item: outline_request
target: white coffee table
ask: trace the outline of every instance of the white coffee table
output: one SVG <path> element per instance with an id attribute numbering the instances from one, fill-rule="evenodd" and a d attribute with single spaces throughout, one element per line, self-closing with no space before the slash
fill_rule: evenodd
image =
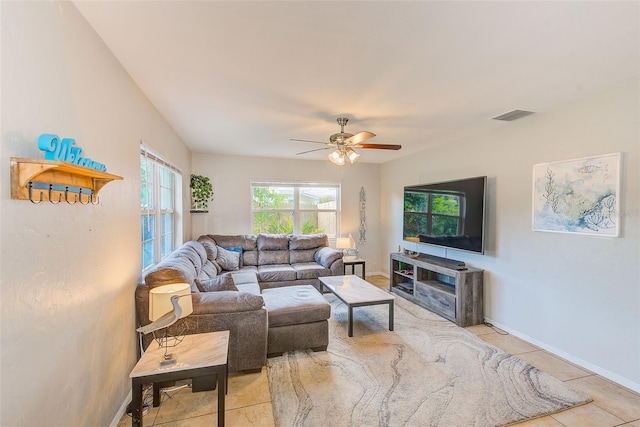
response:
<path id="1" fill-rule="evenodd" d="M 394 326 L 394 303 L 395 297 L 360 278 L 355 275 L 347 275 L 343 276 L 336 276 L 320 277 L 321 287 L 327 289 L 348 306 L 348 336 L 353 337 L 353 308 L 357 307 L 384 304 L 389 304 L 389 330 L 393 332 Z"/>

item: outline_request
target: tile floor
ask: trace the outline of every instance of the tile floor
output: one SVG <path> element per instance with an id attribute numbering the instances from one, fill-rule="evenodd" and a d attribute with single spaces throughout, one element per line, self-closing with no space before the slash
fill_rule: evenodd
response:
<path id="1" fill-rule="evenodd" d="M 640 427 L 640 395 L 559 358 L 518 338 L 486 325 L 477 325 L 466 329 L 488 342 L 548 373 L 591 396 L 594 402 L 555 414 L 517 424 L 520 427 L 610 427 L 617 426 Z M 233 427 L 240 426 L 265 427 L 274 425 L 266 368 L 259 373 L 231 375 L 229 379 L 229 390 L 226 400 L 226 425 Z M 217 391 L 194 393 L 186 386 L 181 389 L 164 393 L 162 404 L 157 408 L 152 408 L 143 418 L 143 426 L 165 426 L 188 427 L 209 426 L 216 425 Z M 384 289 L 388 288 L 388 278 L 381 276 L 370 276 L 366 280 Z M 131 418 L 125 414 L 119 422 L 118 427 L 131 426 Z"/>

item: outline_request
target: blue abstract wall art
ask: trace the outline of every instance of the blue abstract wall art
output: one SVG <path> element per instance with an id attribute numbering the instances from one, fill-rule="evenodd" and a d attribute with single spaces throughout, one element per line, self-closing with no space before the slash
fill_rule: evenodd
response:
<path id="1" fill-rule="evenodd" d="M 619 235 L 618 221 L 621 153 L 612 154 L 534 165 L 533 172 L 533 230 L 540 231 L 582 234 L 615 237 Z"/>

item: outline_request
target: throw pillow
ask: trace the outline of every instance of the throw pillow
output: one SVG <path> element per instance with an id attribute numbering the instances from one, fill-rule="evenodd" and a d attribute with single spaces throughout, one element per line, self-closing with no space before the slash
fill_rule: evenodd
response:
<path id="1" fill-rule="evenodd" d="M 228 247 L 224 248 L 227 249 L 229 251 L 238 252 L 239 254 L 239 267 L 242 268 L 243 266 L 243 251 L 242 247 L 238 246 L 233 246 L 235 247 Z"/>
<path id="2" fill-rule="evenodd" d="M 223 275 L 212 278 L 202 280 L 197 278 L 195 282 L 200 292 L 234 291 L 238 290 L 234 283 L 234 281 L 230 273 Z"/>
<path id="3" fill-rule="evenodd" d="M 221 266 L 223 270 L 232 271 L 239 270 L 240 263 L 239 258 L 239 252 L 230 251 L 218 246 L 218 256 L 215 261 Z"/>

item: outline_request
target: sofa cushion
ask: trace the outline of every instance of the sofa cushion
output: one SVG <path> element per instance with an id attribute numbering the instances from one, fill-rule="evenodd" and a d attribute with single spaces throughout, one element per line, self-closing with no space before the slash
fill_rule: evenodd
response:
<path id="1" fill-rule="evenodd" d="M 303 263 L 291 264 L 292 268 L 296 271 L 296 279 L 315 279 L 319 277 L 331 276 L 331 270 L 330 270 L 315 262 L 310 262 L 308 263 Z"/>
<path id="2" fill-rule="evenodd" d="M 328 246 L 328 237 L 324 234 L 315 234 L 311 235 L 290 235 L 289 248 L 291 250 L 316 249 L 324 246 Z"/>
<path id="3" fill-rule="evenodd" d="M 207 236 L 200 236 L 197 241 L 200 242 L 204 248 L 206 252 L 208 261 L 212 261 L 217 258 L 217 245 L 215 241 Z"/>
<path id="4" fill-rule="evenodd" d="M 317 250 L 317 248 L 313 249 L 291 250 L 290 253 L 290 264 L 300 263 L 315 262 L 315 253 Z"/>
<path id="5" fill-rule="evenodd" d="M 335 249 L 328 247 L 323 247 L 318 250 L 315 255 L 314 260 L 326 268 L 330 268 L 331 264 L 339 259 L 343 258 L 343 253 Z"/>
<path id="6" fill-rule="evenodd" d="M 240 271 L 245 272 L 251 272 L 257 275 L 258 269 L 258 267 L 256 266 L 250 266 L 244 265 L 240 270 Z"/>
<path id="7" fill-rule="evenodd" d="M 213 278 L 201 280 L 202 279 L 196 279 L 195 282 L 198 289 L 202 292 L 232 291 L 236 291 L 238 290 L 234 283 L 234 281 L 231 274 L 225 274 Z"/>
<path id="8" fill-rule="evenodd" d="M 279 265 L 262 265 L 258 267 L 258 280 L 268 282 L 279 281 L 296 280 L 297 272 L 288 264 L 281 264 Z"/>
<path id="9" fill-rule="evenodd" d="M 265 265 L 282 264 L 290 264 L 290 255 L 288 250 L 262 250 L 258 252 L 258 265 L 261 266 Z"/>
<path id="10" fill-rule="evenodd" d="M 329 318 L 331 313 L 331 306 L 323 296 L 311 285 L 302 285 L 300 286 L 290 286 L 277 288 L 265 289 L 262 294 L 265 302 L 265 306 L 268 312 L 269 328 L 283 326 L 316 322 L 325 320 Z"/>
<path id="11" fill-rule="evenodd" d="M 214 240 L 216 244 L 222 247 L 232 247 L 237 246 L 242 247 L 243 250 L 248 251 L 257 249 L 257 235 L 205 235 Z"/>
<path id="12" fill-rule="evenodd" d="M 230 251 L 219 246 L 218 247 L 218 256 L 215 261 L 221 266 L 223 270 L 232 271 L 239 270 L 239 252 Z"/>
<path id="13" fill-rule="evenodd" d="M 243 265 L 246 266 L 257 266 L 258 264 L 258 251 L 256 250 L 243 250 Z"/>
<path id="14" fill-rule="evenodd" d="M 260 295 L 261 293 L 261 289 L 257 281 L 254 283 L 246 283 L 235 285 L 238 289 L 238 291 L 243 292 L 250 293 L 256 295 Z"/>
<path id="15" fill-rule="evenodd" d="M 217 242 L 217 245 L 225 248 L 238 247 L 242 248 L 242 252 L 241 265 L 249 265 L 254 266 L 258 265 L 257 250 L 257 235 L 203 235 L 202 238 Z"/>
<path id="16" fill-rule="evenodd" d="M 257 237 L 257 248 L 259 251 L 274 250 L 289 250 L 289 235 L 283 234 L 259 234 Z"/>
<path id="17" fill-rule="evenodd" d="M 179 257 L 188 259 L 194 266 L 198 274 L 203 264 L 207 259 L 207 255 L 205 250 L 203 246 L 199 242 L 193 241 L 189 241 L 174 251 L 170 256 L 177 258 Z"/>
<path id="18" fill-rule="evenodd" d="M 249 283 L 253 283 L 258 284 L 257 275 L 257 269 L 254 271 L 242 269 L 238 272 L 230 273 L 236 286 L 243 284 Z"/>
<path id="19" fill-rule="evenodd" d="M 261 309 L 264 304 L 263 296 L 245 292 L 231 291 L 221 291 L 219 292 L 204 292 L 192 294 L 193 306 L 193 312 L 191 318 L 193 315 L 206 314 L 233 313 L 238 312 L 251 311 Z"/>
<path id="20" fill-rule="evenodd" d="M 218 275 L 218 271 L 214 264 L 210 261 L 206 260 L 203 265 L 199 273 L 198 274 L 198 279 L 206 279 L 215 277 Z"/>

